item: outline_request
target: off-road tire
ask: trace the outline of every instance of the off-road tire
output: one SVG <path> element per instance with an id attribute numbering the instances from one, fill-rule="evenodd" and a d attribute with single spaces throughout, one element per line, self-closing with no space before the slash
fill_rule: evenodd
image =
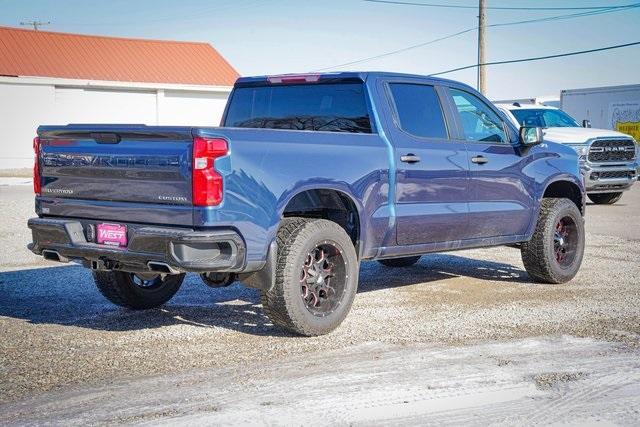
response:
<path id="1" fill-rule="evenodd" d="M 409 257 L 396 258 L 388 259 L 384 259 L 378 260 L 379 263 L 387 267 L 407 267 L 411 266 L 415 264 L 420 260 L 421 256 L 413 256 Z"/>
<path id="2" fill-rule="evenodd" d="M 261 301 L 266 314 L 274 325 L 303 336 L 316 336 L 326 334 L 337 328 L 348 314 L 357 291 L 359 264 L 353 243 L 345 231 L 337 224 L 328 220 L 288 217 L 283 220 L 277 235 L 278 252 L 275 283 L 270 290 L 262 291 Z M 332 312 L 323 317 L 316 316 L 307 309 L 301 294 L 300 273 L 310 250 L 323 241 L 331 241 L 339 245 L 345 264 L 346 277 L 344 291 L 338 307 Z"/>
<path id="3" fill-rule="evenodd" d="M 149 309 L 158 307 L 169 301 L 176 293 L 179 289 L 184 279 L 185 274 L 171 275 L 165 275 L 160 281 L 157 286 L 147 289 L 138 286 L 133 280 L 130 273 L 118 271 L 93 271 L 94 280 L 100 293 L 111 302 L 117 305 L 131 309 L 138 310 Z"/>
<path id="4" fill-rule="evenodd" d="M 571 200 L 563 198 L 544 198 L 542 201 L 535 231 L 530 241 L 521 243 L 521 254 L 525 269 L 531 278 L 538 282 L 553 284 L 565 283 L 573 278 L 577 273 L 582 261 L 585 243 L 584 228 L 584 220 L 576 205 Z M 568 215 L 576 225 L 578 240 L 574 258 L 570 265 L 563 267 L 557 262 L 554 250 L 554 235 L 557 222 Z"/>
<path id="5" fill-rule="evenodd" d="M 616 192 L 614 193 L 605 193 L 587 194 L 588 198 L 595 204 L 613 204 L 620 200 L 623 194 L 622 192 Z"/>

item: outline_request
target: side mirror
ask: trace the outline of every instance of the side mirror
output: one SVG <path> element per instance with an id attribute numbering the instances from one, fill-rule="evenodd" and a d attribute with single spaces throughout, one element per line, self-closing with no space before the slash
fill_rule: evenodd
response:
<path id="1" fill-rule="evenodd" d="M 591 122 L 588 120 L 586 119 L 582 121 L 582 127 L 585 128 L 591 128 Z"/>
<path id="2" fill-rule="evenodd" d="M 542 143 L 543 139 L 543 129 L 540 127 L 521 127 L 519 133 L 520 140 L 520 144 L 524 146 L 531 146 L 536 145 Z"/>

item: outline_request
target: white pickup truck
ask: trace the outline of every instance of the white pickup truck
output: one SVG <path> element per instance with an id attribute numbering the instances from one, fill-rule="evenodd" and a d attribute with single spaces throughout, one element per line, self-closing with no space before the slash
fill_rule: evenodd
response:
<path id="1" fill-rule="evenodd" d="M 584 121 L 582 126 L 573 118 L 560 109 L 548 106 L 536 104 L 521 104 L 516 102 L 512 104 L 495 104 L 516 126 L 532 126 L 544 128 L 544 137 L 546 141 L 569 145 L 578 152 L 581 168 L 588 197 L 594 204 L 612 204 L 620 200 L 624 191 L 629 190 L 637 179 L 638 169 L 637 144 L 631 136 L 616 131 L 591 128 L 589 121 Z"/>

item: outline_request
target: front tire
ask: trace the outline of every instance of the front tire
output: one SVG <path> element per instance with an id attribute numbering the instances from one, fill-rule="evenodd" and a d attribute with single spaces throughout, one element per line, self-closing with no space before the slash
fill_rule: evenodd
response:
<path id="1" fill-rule="evenodd" d="M 410 257 L 395 258 L 389 259 L 384 259 L 378 260 L 379 263 L 387 267 L 393 267 L 391 268 L 400 267 L 407 267 L 411 266 L 415 264 L 420 260 L 421 256 L 412 256 Z"/>
<path id="2" fill-rule="evenodd" d="M 613 204 L 620 200 L 623 194 L 622 192 L 616 192 L 614 193 L 605 193 L 587 194 L 588 198 L 595 204 Z"/>
<path id="3" fill-rule="evenodd" d="M 564 283 L 572 279 L 577 273 L 582 261 L 585 243 L 584 224 L 583 218 L 577 207 L 571 200 L 562 198 L 544 198 L 541 203 L 540 211 L 535 231 L 530 241 L 522 243 L 521 254 L 526 271 L 535 281 L 554 284 Z"/>
<path id="4" fill-rule="evenodd" d="M 357 290 L 359 268 L 359 264 L 353 243 L 345 231 L 336 223 L 324 219 L 284 218 L 277 235 L 278 251 L 275 283 L 270 290 L 262 292 L 261 300 L 265 312 L 273 324 L 303 336 L 314 336 L 326 334 L 338 327 L 349 312 Z"/>
<path id="5" fill-rule="evenodd" d="M 97 287 L 101 294 L 111 302 L 117 305 L 131 309 L 138 310 L 155 308 L 164 304 L 170 300 L 180 288 L 185 276 L 184 274 L 172 275 L 166 275 L 140 274 L 118 271 L 93 271 L 93 276 Z"/>

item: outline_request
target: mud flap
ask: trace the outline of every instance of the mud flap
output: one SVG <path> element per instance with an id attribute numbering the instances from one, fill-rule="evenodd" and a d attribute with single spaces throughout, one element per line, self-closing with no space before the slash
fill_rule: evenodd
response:
<path id="1" fill-rule="evenodd" d="M 255 288 L 260 290 L 267 291 L 271 289 L 275 283 L 277 260 L 277 256 L 278 248 L 276 240 L 274 239 L 269 246 L 266 263 L 262 269 L 255 272 L 244 274 L 239 274 L 238 279 L 243 284 L 248 287 Z"/>

